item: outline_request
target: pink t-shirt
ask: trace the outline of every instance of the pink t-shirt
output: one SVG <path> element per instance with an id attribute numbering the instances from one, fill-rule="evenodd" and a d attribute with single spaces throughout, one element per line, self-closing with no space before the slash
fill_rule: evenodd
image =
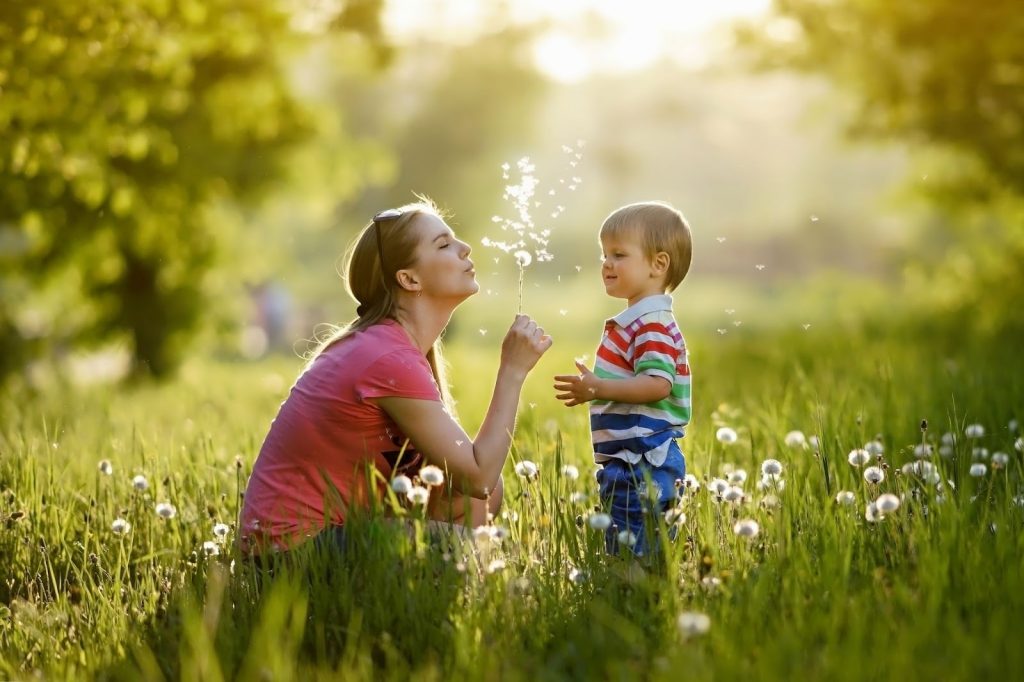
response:
<path id="1" fill-rule="evenodd" d="M 399 473 L 418 470 L 422 457 L 410 444 L 402 451 L 406 438 L 391 419 L 371 398 L 396 397 L 441 401 L 440 392 L 425 356 L 412 344 L 402 326 L 389 319 L 339 341 L 322 353 L 297 380 L 272 423 L 256 461 L 246 491 L 241 518 L 242 549 L 258 554 L 268 547 L 285 549 L 315 534 L 327 524 L 344 524 L 346 507 L 368 505 L 368 494 L 380 495 L 384 484 L 367 491 L 367 465 L 372 465 L 385 481 L 390 479 L 397 463 Z"/>

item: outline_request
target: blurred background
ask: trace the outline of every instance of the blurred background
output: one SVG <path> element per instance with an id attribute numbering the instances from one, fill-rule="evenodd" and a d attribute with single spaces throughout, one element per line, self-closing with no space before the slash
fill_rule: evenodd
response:
<path id="1" fill-rule="evenodd" d="M 507 238 L 500 220 L 515 215 L 505 187 L 523 182 L 522 159 L 537 187 L 530 211 L 537 230 L 550 230 L 550 262 L 533 262 L 525 271 L 524 307 L 556 336 L 565 354 L 592 353 L 604 319 L 622 307 L 604 296 L 599 277 L 597 231 L 605 215 L 624 202 L 665 199 L 684 211 L 694 231 L 694 267 L 674 298 L 683 331 L 709 347 L 720 337 L 762 343 L 778 330 L 812 334 L 913 327 L 954 348 L 965 336 L 992 344 L 1020 343 L 1024 329 L 1024 12 L 1011 0 L 967 4 L 953 0 L 719 0 L 715 3 L 595 0 L 477 2 L 460 0 L 11 0 L 0 8 L 0 382 L 20 389 L 169 377 L 195 357 L 240 361 L 303 355 L 322 323 L 345 323 L 355 315 L 338 272 L 345 248 L 374 212 L 425 193 L 451 212 L 450 224 L 473 246 L 482 291 L 457 312 L 447 336 L 452 348 L 496 347 L 517 308 L 517 266 L 511 256 L 482 242 Z"/>

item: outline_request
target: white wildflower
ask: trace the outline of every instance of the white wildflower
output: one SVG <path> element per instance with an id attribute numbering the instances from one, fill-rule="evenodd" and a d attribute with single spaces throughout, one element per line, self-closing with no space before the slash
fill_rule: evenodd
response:
<path id="1" fill-rule="evenodd" d="M 429 487 L 434 487 L 441 486 L 444 482 L 444 473 L 440 468 L 434 465 L 427 465 L 420 469 L 419 476 L 421 481 Z"/>
<path id="2" fill-rule="evenodd" d="M 865 449 L 853 449 L 848 455 L 848 460 L 849 464 L 855 467 L 859 467 L 869 462 L 871 458 L 870 454 Z"/>
<path id="3" fill-rule="evenodd" d="M 866 482 L 873 484 L 877 484 L 883 481 L 885 477 L 884 471 L 879 467 L 873 466 L 865 469 L 863 475 Z"/>
<path id="4" fill-rule="evenodd" d="M 806 438 L 803 432 L 798 430 L 792 430 L 787 433 L 784 438 L 784 442 L 787 447 L 794 448 L 804 448 L 807 444 Z"/>
<path id="5" fill-rule="evenodd" d="M 971 465 L 969 471 L 969 475 L 973 477 L 979 478 L 985 476 L 987 472 L 987 468 L 985 464 L 981 463 L 975 463 Z"/>
<path id="6" fill-rule="evenodd" d="M 403 475 L 399 475 L 394 478 L 391 483 L 391 487 L 394 492 L 400 495 L 408 495 L 413 486 L 411 479 L 407 476 Z"/>
<path id="7" fill-rule="evenodd" d="M 737 536 L 747 538 L 752 538 L 757 536 L 760 530 L 757 522 L 752 519 L 744 519 L 739 521 L 734 525 L 733 530 Z"/>
<path id="8" fill-rule="evenodd" d="M 721 427 L 716 432 L 716 437 L 718 441 L 724 444 L 730 444 L 735 443 L 738 439 L 737 433 L 734 429 L 727 427 Z"/>
<path id="9" fill-rule="evenodd" d="M 130 532 L 131 528 L 131 524 L 126 520 L 122 518 L 116 518 L 111 525 L 111 531 L 118 535 L 124 535 Z"/>
<path id="10" fill-rule="evenodd" d="M 177 512 L 176 507 L 168 502 L 162 502 L 155 505 L 155 511 L 157 515 L 163 519 L 171 519 L 175 517 Z"/>
<path id="11" fill-rule="evenodd" d="M 897 510 L 900 505 L 900 500 L 896 495 L 889 493 L 885 493 L 878 497 L 875 502 L 875 506 L 880 513 L 885 514 L 891 513 Z"/>
<path id="12" fill-rule="evenodd" d="M 762 462 L 761 469 L 763 475 L 777 476 L 782 474 L 783 468 L 780 462 L 775 459 L 769 459 Z"/>
<path id="13" fill-rule="evenodd" d="M 149 485 L 148 481 L 144 475 L 137 475 L 132 479 L 132 484 L 133 488 L 137 491 L 144 491 L 148 489 Z"/>

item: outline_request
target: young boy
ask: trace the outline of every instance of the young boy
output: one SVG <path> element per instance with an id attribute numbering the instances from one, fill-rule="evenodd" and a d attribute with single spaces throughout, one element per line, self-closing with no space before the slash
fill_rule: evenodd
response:
<path id="1" fill-rule="evenodd" d="M 685 459 L 675 439 L 682 437 L 691 415 L 691 381 L 685 342 L 673 317 L 671 292 L 683 281 L 691 262 L 691 232 L 681 212 L 663 202 L 642 202 L 621 207 L 606 218 L 600 232 L 603 260 L 602 274 L 607 295 L 626 300 L 628 308 L 606 322 L 593 373 L 577 360 L 578 375 L 555 376 L 557 397 L 569 407 L 589 402 L 595 460 L 601 467 L 597 475 L 602 500 L 610 512 L 613 524 L 605 533 L 608 552 L 617 553 L 620 542 L 640 556 L 652 549 L 655 529 L 653 514 L 665 512 L 676 500 L 685 472 Z"/>

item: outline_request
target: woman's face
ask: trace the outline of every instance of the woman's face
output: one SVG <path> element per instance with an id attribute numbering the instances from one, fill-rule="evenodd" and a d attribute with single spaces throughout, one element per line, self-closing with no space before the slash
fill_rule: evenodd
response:
<path id="1" fill-rule="evenodd" d="M 475 277 L 474 263 L 469 259 L 471 247 L 457 238 L 451 228 L 439 217 L 428 214 L 420 214 L 410 226 L 419 233 L 415 265 L 411 268 L 422 287 L 422 295 L 442 299 L 450 299 L 458 303 L 480 290 Z"/>

